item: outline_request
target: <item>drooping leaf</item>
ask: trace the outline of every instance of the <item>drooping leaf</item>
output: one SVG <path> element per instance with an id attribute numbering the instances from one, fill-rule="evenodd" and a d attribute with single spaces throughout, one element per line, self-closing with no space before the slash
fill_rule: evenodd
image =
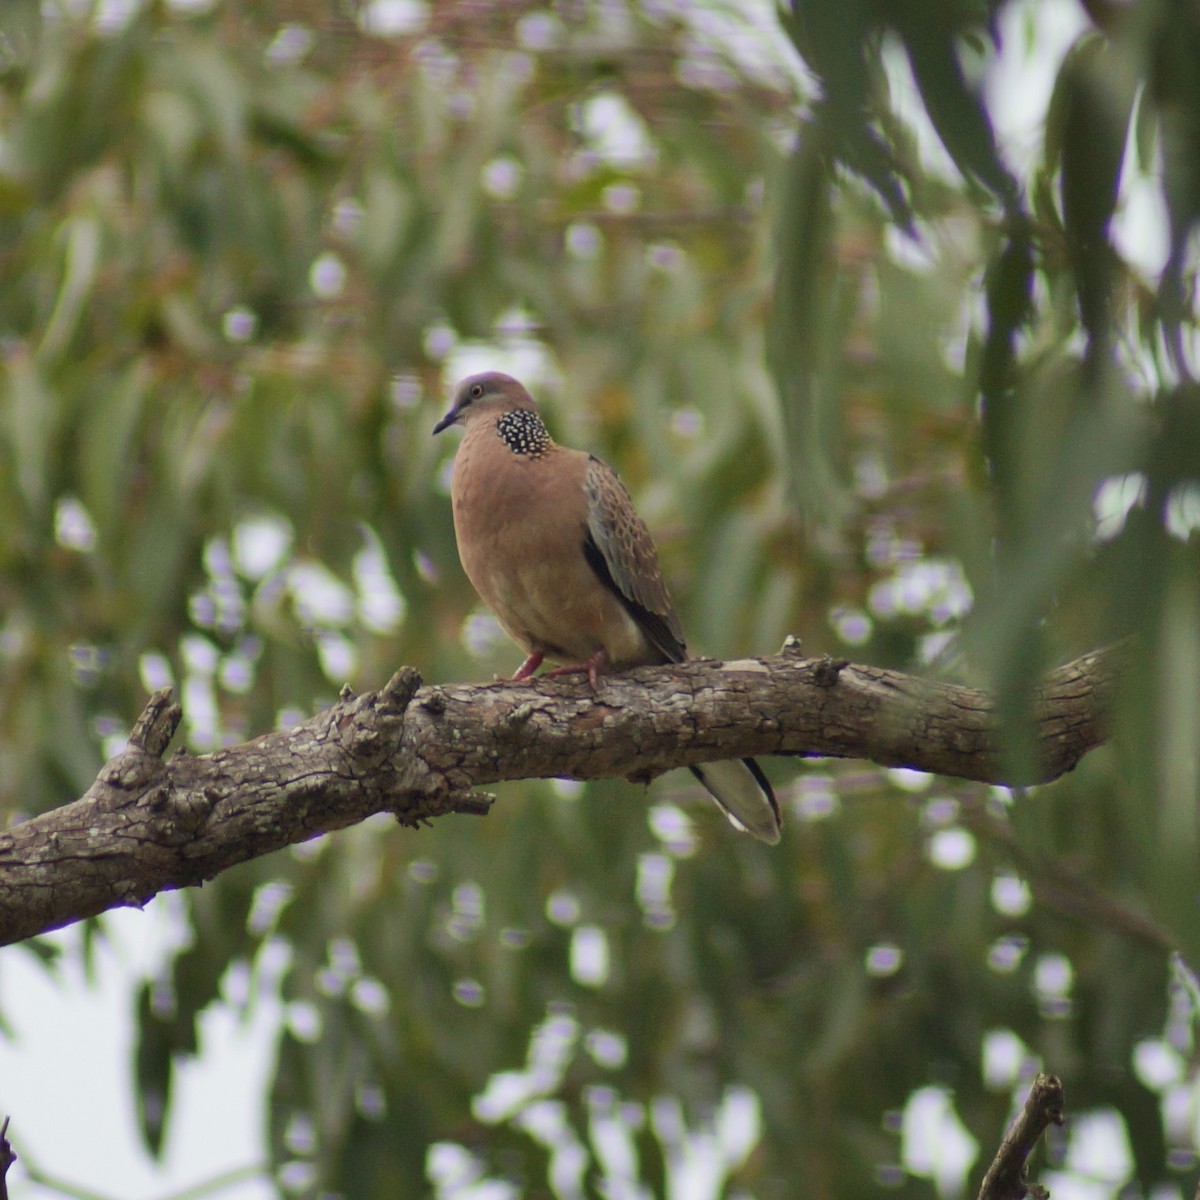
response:
<path id="1" fill-rule="evenodd" d="M 932 18 L 932 6 L 897 6 L 899 27 L 924 106 L 948 153 L 967 180 L 983 186 L 998 200 L 1011 220 L 1023 209 L 1017 185 L 1000 158 L 990 117 L 976 88 L 967 83 L 955 43 L 961 32 L 952 24 Z"/>
<path id="2" fill-rule="evenodd" d="M 1056 95 L 1061 93 L 1061 182 L 1064 228 L 1068 252 L 1075 276 L 1082 323 L 1091 343 L 1091 352 L 1103 358 L 1111 341 L 1116 266 L 1109 238 L 1109 227 L 1117 202 L 1129 122 L 1135 97 L 1135 82 L 1124 60 L 1108 42 L 1098 35 L 1080 39 L 1064 61 L 1056 86 Z"/>
<path id="3" fill-rule="evenodd" d="M 161 1153 L 171 1104 L 174 1066 L 174 1030 L 171 1022 L 164 1019 L 156 1009 L 153 984 L 148 980 L 139 988 L 136 1011 L 137 1038 L 134 1059 L 134 1076 L 136 1087 L 136 1103 L 139 1131 L 148 1150 L 157 1158 Z"/>

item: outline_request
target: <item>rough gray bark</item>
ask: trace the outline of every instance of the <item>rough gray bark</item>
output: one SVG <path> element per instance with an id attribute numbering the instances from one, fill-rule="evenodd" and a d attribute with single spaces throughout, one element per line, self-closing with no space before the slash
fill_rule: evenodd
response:
<path id="1" fill-rule="evenodd" d="M 501 780 L 561 776 L 647 780 L 675 766 L 747 755 L 833 755 L 996 783 L 1036 782 L 1057 777 L 1105 739 L 1114 664 L 1111 650 L 1089 654 L 1051 673 L 1039 690 L 1035 715 L 1041 766 L 1036 779 L 1006 779 L 999 763 L 993 701 L 983 692 L 829 659 L 807 659 L 786 650 L 781 656 L 725 662 L 697 661 L 603 677 L 594 696 L 585 683 L 567 679 L 424 688 L 416 671 L 403 667 L 381 691 L 355 697 L 347 689 L 335 705 L 302 724 L 211 755 L 162 758 L 182 716 L 168 692 L 156 693 L 139 719 L 126 750 L 107 764 L 83 798 L 0 833 L 0 944 L 11 943 L 121 905 L 141 905 L 160 891 L 200 884 L 236 864 L 387 810 L 408 826 L 449 813 L 485 813 L 491 801 L 471 789 Z"/>

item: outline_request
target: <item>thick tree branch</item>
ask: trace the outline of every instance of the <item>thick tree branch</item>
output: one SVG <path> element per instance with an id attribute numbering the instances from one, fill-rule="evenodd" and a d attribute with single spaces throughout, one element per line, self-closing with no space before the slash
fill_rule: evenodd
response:
<path id="1" fill-rule="evenodd" d="M 647 780 L 675 766 L 751 754 L 835 755 L 995 783 L 1036 782 L 1007 778 L 1000 766 L 993 702 L 983 693 L 878 668 L 785 655 L 727 662 L 700 661 L 603 677 L 594 696 L 584 682 L 557 680 L 422 688 L 416 671 L 403 667 L 381 691 L 355 698 L 347 688 L 334 706 L 298 726 L 208 756 L 161 758 L 182 717 L 168 692 L 156 693 L 135 726 L 127 749 L 107 764 L 83 798 L 0 833 L 0 944 L 7 944 L 121 905 L 141 905 L 160 891 L 199 884 L 236 864 L 388 810 L 407 826 L 451 812 L 484 813 L 491 801 L 472 789 L 500 780 L 561 776 Z M 1051 673 L 1039 692 L 1036 716 L 1041 766 L 1037 781 L 1054 779 L 1105 738 L 1114 666 L 1113 651 L 1091 653 Z"/>

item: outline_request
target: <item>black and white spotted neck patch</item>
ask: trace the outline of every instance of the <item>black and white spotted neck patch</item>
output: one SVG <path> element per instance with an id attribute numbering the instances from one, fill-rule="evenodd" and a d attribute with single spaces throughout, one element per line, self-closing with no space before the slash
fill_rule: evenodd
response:
<path id="1" fill-rule="evenodd" d="M 536 458 L 543 454 L 553 442 L 538 413 L 527 409 L 513 409 L 501 415 L 497 421 L 496 428 L 501 439 L 514 454 Z"/>

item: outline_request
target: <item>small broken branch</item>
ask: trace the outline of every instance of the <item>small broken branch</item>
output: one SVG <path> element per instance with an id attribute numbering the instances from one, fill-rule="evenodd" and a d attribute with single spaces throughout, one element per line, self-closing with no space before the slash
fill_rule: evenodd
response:
<path id="1" fill-rule="evenodd" d="M 0 946 L 124 905 L 140 906 L 160 891 L 202 884 L 233 865 L 388 811 L 409 827 L 449 813 L 486 814 L 492 799 L 475 791 L 497 781 L 549 777 L 650 779 L 673 767 L 757 754 L 838 756 L 993 783 L 1028 783 L 1055 779 L 1106 738 L 1115 664 L 1113 650 L 1091 653 L 1049 674 L 1039 692 L 1035 717 L 1041 762 L 1035 780 L 1005 777 L 993 701 L 983 692 L 838 660 L 803 658 L 792 645 L 781 656 L 722 662 L 700 660 L 602 677 L 594 694 L 585 681 L 553 679 L 423 688 L 417 671 L 403 667 L 381 690 L 356 697 L 347 687 L 332 707 L 301 724 L 210 755 L 162 758 L 182 716 L 169 691 L 155 692 L 135 725 L 127 748 L 106 765 L 83 798 L 0 832 Z"/>
<path id="2" fill-rule="evenodd" d="M 985 1176 L 979 1192 L 979 1200 L 1023 1200 L 1032 1191 L 1042 1200 L 1049 1195 L 1043 1187 L 1029 1185 L 1027 1175 L 1028 1160 L 1048 1125 L 1062 1125 L 1064 1121 L 1064 1096 L 1062 1082 L 1055 1076 L 1039 1073 L 1034 1080 L 1024 1106 L 1007 1132 Z"/>
<path id="3" fill-rule="evenodd" d="M 6 1115 L 0 1129 L 0 1200 L 8 1200 L 7 1175 L 8 1170 L 17 1157 L 7 1137 L 7 1133 L 11 1117 Z"/>

